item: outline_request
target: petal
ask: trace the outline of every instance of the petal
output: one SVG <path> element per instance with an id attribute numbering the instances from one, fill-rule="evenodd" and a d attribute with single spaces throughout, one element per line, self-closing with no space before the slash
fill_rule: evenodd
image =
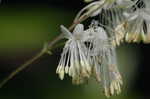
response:
<path id="1" fill-rule="evenodd" d="M 100 27 L 99 27 L 95 30 L 97 30 L 98 37 L 102 40 L 107 40 L 108 38 L 108 37 L 104 29 Z"/>
<path id="2" fill-rule="evenodd" d="M 146 21 L 150 21 L 150 12 L 146 10 L 144 12 L 143 10 L 142 16 Z M 150 10 L 150 9 L 149 8 L 149 10 Z"/>
<path id="3" fill-rule="evenodd" d="M 73 36 L 71 32 L 65 27 L 62 25 L 60 27 L 63 34 L 64 32 L 65 37 L 68 38 L 72 38 Z"/>
<path id="4" fill-rule="evenodd" d="M 77 24 L 73 31 L 74 36 L 75 35 L 78 35 L 82 33 L 84 31 L 84 27 L 83 24 Z"/>
<path id="5" fill-rule="evenodd" d="M 149 7 L 150 9 L 150 0 L 143 0 L 143 1 L 148 9 Z"/>
<path id="6" fill-rule="evenodd" d="M 132 21 L 136 19 L 136 17 L 137 19 L 139 15 L 135 13 L 134 15 L 134 13 L 132 14 L 128 17 L 129 22 L 130 21 Z"/>
<path id="7" fill-rule="evenodd" d="M 139 11 L 137 11 L 132 13 L 124 12 L 123 14 L 126 18 L 128 21 L 132 21 L 139 17 Z"/>
<path id="8" fill-rule="evenodd" d="M 135 3 L 139 0 L 133 0 L 135 1 L 129 0 L 116 0 L 116 2 L 119 6 L 127 8 L 132 6 L 136 4 Z"/>

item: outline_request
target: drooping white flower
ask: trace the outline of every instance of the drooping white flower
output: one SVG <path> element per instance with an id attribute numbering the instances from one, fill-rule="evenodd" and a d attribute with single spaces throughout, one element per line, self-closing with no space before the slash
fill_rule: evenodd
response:
<path id="1" fill-rule="evenodd" d="M 116 57 L 115 48 L 112 44 L 111 40 L 106 32 L 103 28 L 99 26 L 99 22 L 97 21 L 92 21 L 92 22 L 88 29 L 84 30 L 83 26 L 82 24 L 78 24 L 75 28 L 73 32 L 74 33 L 70 33 L 65 27 L 61 26 L 62 31 L 68 39 L 68 40 L 65 45 L 63 50 L 59 64 L 57 68 L 56 73 L 58 73 L 60 77 L 60 79 L 63 79 L 65 73 L 72 77 L 72 82 L 75 84 L 79 84 L 83 83 L 89 79 L 89 77 L 94 77 L 98 83 L 102 84 L 104 93 L 108 97 L 111 95 L 118 94 L 121 92 L 122 78 L 117 67 L 117 62 Z"/>
<path id="2" fill-rule="evenodd" d="M 92 73 L 93 75 L 99 83 L 102 83 L 104 90 L 105 95 L 108 97 L 117 93 L 118 95 L 121 92 L 122 78 L 117 67 L 117 62 L 116 57 L 115 48 L 109 40 L 107 34 L 103 28 L 99 26 L 93 26 L 95 27 L 91 27 L 85 32 L 90 35 L 88 37 L 89 40 L 87 41 L 93 46 L 90 48 L 90 52 L 89 52 L 91 59 L 90 61 L 92 65 Z"/>
<path id="3" fill-rule="evenodd" d="M 105 95 L 108 97 L 117 93 L 118 95 L 121 91 L 121 87 L 123 83 L 122 80 L 122 78 L 117 67 L 116 57 L 115 48 L 112 47 L 108 49 L 107 52 L 106 51 L 102 57 L 103 59 L 101 66 L 101 70 L 102 74 L 101 72 L 102 78 L 103 76 L 102 82 L 104 89 Z"/>
<path id="4" fill-rule="evenodd" d="M 124 23 L 125 19 L 125 15 L 124 17 L 123 12 L 127 10 L 127 9 L 131 9 L 130 7 L 134 6 L 137 0 L 133 1 L 129 0 L 106 0 L 106 4 L 103 5 L 106 5 L 101 8 L 99 8 L 101 9 L 94 12 L 96 13 L 93 13 L 93 16 L 99 15 L 99 22 L 103 25 L 107 25 L 107 27 L 111 27 L 110 28 L 115 30 L 116 28 L 117 27 L 123 23 Z M 116 35 L 110 31 L 106 29 L 107 33 L 111 36 L 112 36 Z"/>
<path id="5" fill-rule="evenodd" d="M 84 32 L 84 28 L 82 24 L 78 24 L 75 28 L 73 32 L 74 33 L 69 32 L 64 26 L 61 26 L 61 30 L 65 35 L 65 36 L 68 40 L 65 45 L 63 51 L 61 55 L 61 58 L 57 68 L 56 73 L 59 74 L 60 79 L 62 80 L 64 77 L 64 75 L 65 73 L 72 77 L 72 79 L 73 83 L 78 84 L 83 83 L 85 79 L 90 77 L 91 69 L 91 67 L 89 63 L 86 54 L 87 56 L 87 52 L 86 47 L 82 41 L 83 34 Z"/>
<path id="6" fill-rule="evenodd" d="M 124 15 L 126 17 L 127 21 L 127 27 L 125 28 L 127 32 L 126 39 L 127 42 L 140 42 L 141 40 L 145 43 L 150 43 L 150 8 L 146 6 L 144 8 L 144 4 L 142 8 L 142 6 L 140 6 L 141 8 L 136 7 L 136 10 L 134 11 L 129 12 L 125 12 Z"/>

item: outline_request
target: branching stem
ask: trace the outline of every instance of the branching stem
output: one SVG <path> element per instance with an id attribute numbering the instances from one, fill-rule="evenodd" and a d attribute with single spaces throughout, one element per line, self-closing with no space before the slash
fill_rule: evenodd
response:
<path id="1" fill-rule="evenodd" d="M 50 52 L 49 52 L 51 49 L 53 45 L 54 45 L 63 38 L 63 34 L 62 33 L 59 35 L 51 41 L 50 41 L 46 44 L 45 44 L 43 48 L 40 52 L 30 59 L 23 64 L 21 65 L 6 77 L 0 84 L 0 88 L 1 88 L 10 80 L 15 76 L 26 68 L 30 66 L 30 64 L 31 64 L 35 61 L 37 60 L 45 54 L 47 53 L 50 54 Z M 88 18 L 89 18 L 91 14 L 95 11 L 97 10 L 95 10 L 87 14 L 83 14 L 79 19 L 72 24 L 69 28 L 70 31 L 78 24 L 84 21 Z"/>

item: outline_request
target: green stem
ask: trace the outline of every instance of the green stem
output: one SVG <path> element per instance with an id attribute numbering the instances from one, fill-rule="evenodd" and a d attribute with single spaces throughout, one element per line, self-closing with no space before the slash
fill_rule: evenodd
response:
<path id="1" fill-rule="evenodd" d="M 29 60 L 20 66 L 15 70 L 6 78 L 0 83 L 0 89 L 2 87 L 10 80 L 16 75 L 20 72 L 26 68 L 32 63 L 38 59 L 45 54 L 45 52 L 43 49 L 42 51 Z"/>
<path id="2" fill-rule="evenodd" d="M 55 45 L 58 41 L 62 39 L 63 35 L 62 32 L 60 35 L 55 38 L 51 41 L 44 45 L 43 49 L 40 51 L 42 52 L 40 52 L 33 57 L 29 60 L 20 66 L 15 70 L 11 73 L 9 74 L 11 75 L 7 75 L 9 76 L 5 78 L 0 84 L 0 88 L 1 88 L 10 80 L 20 72 L 24 70 L 26 68 L 30 66 L 30 64 L 31 64 L 35 61 L 41 57 L 46 53 L 49 53 L 49 50 L 51 50 L 53 45 Z M 79 21 L 77 21 L 70 26 L 69 29 L 70 31 L 78 24 L 84 21 L 88 18 L 90 17 L 90 16 L 95 10 L 91 12 L 82 16 L 77 20 Z"/>

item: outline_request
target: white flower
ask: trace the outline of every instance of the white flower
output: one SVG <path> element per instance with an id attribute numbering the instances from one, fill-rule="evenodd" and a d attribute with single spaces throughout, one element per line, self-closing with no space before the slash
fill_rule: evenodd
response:
<path id="1" fill-rule="evenodd" d="M 88 39 L 89 39 L 88 41 L 92 46 L 89 53 L 91 58 L 90 61 L 92 65 L 92 73 L 96 79 L 99 83 L 102 83 L 104 90 L 105 95 L 108 97 L 111 95 L 114 95 L 115 93 L 119 94 L 121 91 L 122 79 L 117 67 L 116 56 L 115 49 L 112 45 L 108 38 L 107 34 L 103 28 L 98 26 L 93 26 L 95 27 L 91 27 L 87 30 L 86 31 L 87 34 L 89 34 Z"/>
<path id="2" fill-rule="evenodd" d="M 79 84 L 83 83 L 89 79 L 89 77 L 93 76 L 96 80 L 98 83 L 102 84 L 105 95 L 108 97 L 111 95 L 118 94 L 121 92 L 121 85 L 123 84 L 122 79 L 117 67 L 117 63 L 115 49 L 110 40 L 111 40 L 107 35 L 106 31 L 101 27 L 100 27 L 98 22 L 96 21 L 92 21 L 92 22 L 88 29 L 84 31 L 84 28 L 82 24 L 78 24 L 75 28 L 72 35 L 64 26 L 61 26 L 62 31 L 65 35 L 68 40 L 65 45 L 63 50 L 59 64 L 56 71 L 59 75 L 60 79 L 63 79 L 65 73 L 72 77 L 72 82 L 75 84 Z"/>
<path id="3" fill-rule="evenodd" d="M 126 37 L 125 41 L 126 40 L 128 42 L 140 42 L 142 39 L 144 43 L 150 43 L 150 8 L 146 7 L 147 8 L 137 8 L 136 11 L 129 13 L 125 12 L 124 15 L 127 19 L 127 27 L 125 28 L 127 32 Z"/>
<path id="4" fill-rule="evenodd" d="M 137 1 L 138 0 L 133 1 L 129 0 L 103 0 L 101 1 L 102 0 L 98 1 L 102 3 L 101 4 L 97 2 L 97 6 L 96 3 L 94 7 L 93 5 L 93 9 L 91 6 L 90 10 L 93 10 L 97 8 L 101 5 L 103 6 L 101 7 L 94 12 L 91 16 L 93 17 L 94 16 L 99 15 L 99 20 L 102 25 L 106 25 L 112 28 L 113 29 L 114 29 L 119 25 L 123 23 L 125 19 L 125 15 L 124 17 L 123 12 L 127 10 L 128 9 L 132 9 L 129 7 L 132 7 Z M 112 31 L 110 31 L 110 35 L 112 35 Z"/>
<path id="5" fill-rule="evenodd" d="M 82 24 L 78 24 L 75 28 L 73 32 L 74 33 L 69 32 L 64 26 L 61 26 L 61 29 L 64 34 L 65 34 L 66 38 L 68 38 L 68 40 L 65 45 L 63 51 L 61 55 L 61 58 L 59 64 L 57 68 L 56 73 L 59 74 L 60 79 L 63 79 L 65 73 L 72 77 L 72 79 L 73 83 L 77 84 L 82 83 L 85 81 L 83 80 L 90 77 L 91 69 L 91 67 L 89 63 L 86 54 L 87 56 L 87 51 L 86 47 L 82 41 L 83 34 L 84 32 L 84 28 Z"/>
<path id="6" fill-rule="evenodd" d="M 119 94 L 121 91 L 121 85 L 123 84 L 122 79 L 122 78 L 117 67 L 116 57 L 115 48 L 111 47 L 104 53 L 104 55 L 102 57 L 103 61 L 102 59 L 101 69 L 100 67 L 102 73 L 101 74 L 103 78 L 102 77 L 102 82 L 104 89 L 105 95 L 108 97 L 115 94 L 115 93 Z"/>

